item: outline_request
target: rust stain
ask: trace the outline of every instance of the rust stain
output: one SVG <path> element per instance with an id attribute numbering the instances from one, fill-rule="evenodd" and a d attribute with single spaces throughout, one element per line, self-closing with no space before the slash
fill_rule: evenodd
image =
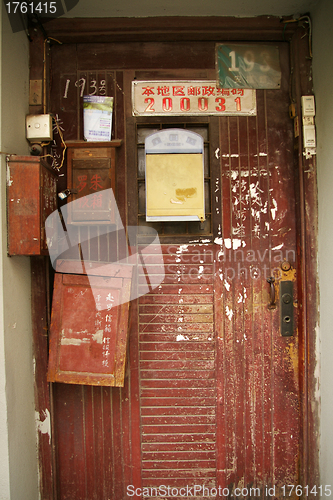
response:
<path id="1" fill-rule="evenodd" d="M 288 271 L 283 271 L 282 274 L 281 281 L 283 280 L 296 282 L 296 268 L 295 270 L 292 266 L 291 269 Z"/>
<path id="2" fill-rule="evenodd" d="M 294 375 L 296 380 L 298 380 L 298 356 L 299 358 L 298 346 L 294 343 L 289 343 L 291 344 L 287 344 L 285 349 L 291 365 L 293 369 Z"/>
<path id="3" fill-rule="evenodd" d="M 180 189 L 176 189 L 176 195 L 177 199 L 181 201 L 185 201 L 188 198 L 192 198 L 197 195 L 197 188 L 193 187 L 194 188 L 188 188 L 184 189 L 178 188 Z"/>

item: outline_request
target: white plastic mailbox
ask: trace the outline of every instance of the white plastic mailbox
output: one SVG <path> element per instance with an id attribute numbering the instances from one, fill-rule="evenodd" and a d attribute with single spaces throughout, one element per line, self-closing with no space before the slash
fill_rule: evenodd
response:
<path id="1" fill-rule="evenodd" d="M 203 138 L 198 134 L 188 130 L 175 128 L 162 130 L 147 137 L 145 143 L 146 204 L 146 221 L 178 221 L 182 220 L 193 221 L 205 221 L 204 172 L 204 147 Z"/>

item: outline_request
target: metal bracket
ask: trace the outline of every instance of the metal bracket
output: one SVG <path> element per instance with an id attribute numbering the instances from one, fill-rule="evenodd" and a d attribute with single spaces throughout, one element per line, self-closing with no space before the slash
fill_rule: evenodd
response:
<path id="1" fill-rule="evenodd" d="M 294 330 L 294 320 L 293 289 L 293 281 L 280 281 L 280 327 L 282 336 L 293 336 Z"/>

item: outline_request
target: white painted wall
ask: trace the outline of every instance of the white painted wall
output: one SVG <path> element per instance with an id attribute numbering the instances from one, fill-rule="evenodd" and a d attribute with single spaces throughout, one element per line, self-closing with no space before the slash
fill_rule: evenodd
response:
<path id="1" fill-rule="evenodd" d="M 319 272 L 320 300 L 321 373 L 321 439 L 320 456 L 321 484 L 333 484 L 333 343 L 333 318 L 332 295 L 333 273 L 333 93 L 332 89 L 333 83 L 333 4 L 332 0 L 321 0 L 319 6 L 312 12 L 313 26 L 313 57 L 314 87 L 316 99 L 317 157 L 319 204 Z"/>
<path id="2" fill-rule="evenodd" d="M 273 15 L 277 16 L 298 14 L 307 12 L 320 0 L 231 0 L 171 0 L 167 1 L 163 0 L 104 0 L 97 2 L 93 2 L 90 0 L 79 0 L 76 6 L 68 13 L 66 17 L 138 17 L 161 16 L 235 16 L 244 17 L 264 15 Z"/>
<path id="3" fill-rule="evenodd" d="M 6 155 L 0 154 L 0 215 L 1 219 L 0 248 L 0 500 L 38 500 L 37 450 L 34 405 L 33 364 L 32 350 L 30 260 L 26 257 L 8 257 L 6 249 L 7 245 L 6 222 Z M 28 41 L 24 32 L 13 34 L 2 2 L 0 12 L 1 37 L 0 42 L 0 151 L 6 153 L 29 154 L 28 145 L 25 139 L 25 116 L 28 112 L 29 69 L 28 64 Z"/>

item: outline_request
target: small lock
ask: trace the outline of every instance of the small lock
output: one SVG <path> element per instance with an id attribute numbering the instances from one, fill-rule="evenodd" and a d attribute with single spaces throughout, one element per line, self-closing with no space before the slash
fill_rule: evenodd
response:
<path id="1" fill-rule="evenodd" d="M 283 261 L 281 264 L 281 269 L 286 272 L 290 270 L 291 268 L 291 264 L 287 261 Z"/>

